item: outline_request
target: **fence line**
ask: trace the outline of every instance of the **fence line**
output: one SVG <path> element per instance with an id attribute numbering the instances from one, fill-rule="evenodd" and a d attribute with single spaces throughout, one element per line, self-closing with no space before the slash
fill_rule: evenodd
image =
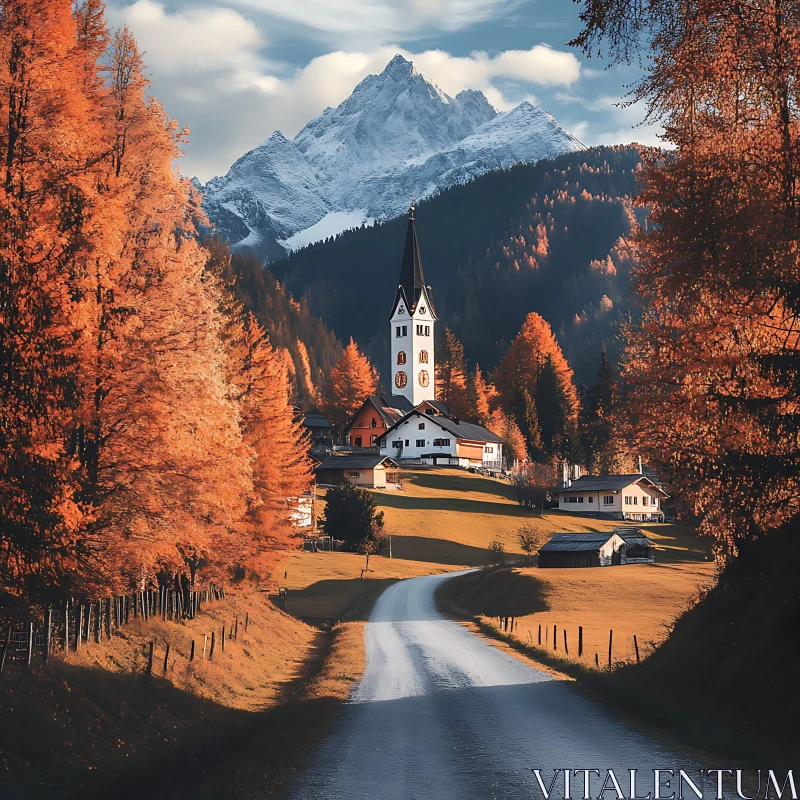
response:
<path id="1" fill-rule="evenodd" d="M 8 663 L 21 661 L 30 666 L 38 655 L 46 662 L 56 653 L 80 652 L 81 647 L 92 639 L 97 643 L 112 638 L 113 633 L 131 622 L 140 620 L 146 622 L 159 616 L 163 622 L 195 618 L 205 604 L 225 599 L 225 588 L 209 582 L 208 588 L 200 590 L 174 590 L 167 586 L 81 603 L 69 599 L 60 608 L 51 607 L 45 610 L 41 623 L 10 623 L 6 628 L 0 651 L 0 674 Z"/>

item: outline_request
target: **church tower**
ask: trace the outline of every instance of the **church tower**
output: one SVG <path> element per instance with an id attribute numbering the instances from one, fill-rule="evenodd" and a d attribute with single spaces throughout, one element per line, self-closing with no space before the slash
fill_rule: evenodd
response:
<path id="1" fill-rule="evenodd" d="M 435 399 L 434 325 L 437 319 L 432 301 L 430 286 L 425 285 L 423 270 L 415 226 L 413 204 L 409 210 L 408 227 L 398 286 L 390 318 L 392 394 L 405 396 L 413 406 Z"/>

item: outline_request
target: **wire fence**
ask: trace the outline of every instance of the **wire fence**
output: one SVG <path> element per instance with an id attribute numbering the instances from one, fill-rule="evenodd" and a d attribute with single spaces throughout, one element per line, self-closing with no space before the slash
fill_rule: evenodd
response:
<path id="1" fill-rule="evenodd" d="M 0 674 L 11 662 L 21 662 L 30 667 L 36 660 L 47 661 L 58 653 L 79 652 L 83 645 L 91 641 L 99 643 L 106 639 L 111 639 L 115 632 L 134 621 L 149 621 L 155 619 L 170 621 L 195 618 L 206 604 L 225 599 L 225 588 L 210 582 L 207 588 L 194 590 L 188 587 L 180 590 L 166 586 L 82 603 L 69 600 L 59 607 L 47 609 L 41 622 L 8 623 L 2 636 L 2 649 L 0 653 Z"/>

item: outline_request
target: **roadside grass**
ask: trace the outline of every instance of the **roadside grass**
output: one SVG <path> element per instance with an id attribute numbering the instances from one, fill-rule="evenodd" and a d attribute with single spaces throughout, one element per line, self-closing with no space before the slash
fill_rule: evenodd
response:
<path id="1" fill-rule="evenodd" d="M 197 619 L 177 622 L 130 623 L 109 641 L 85 644 L 80 653 L 28 667 L 8 664 L 0 680 L 0 785 L 2 798 L 99 797 L 212 797 L 227 796 L 235 788 L 237 797 L 269 797 L 299 764 L 303 751 L 320 736 L 336 708 L 346 698 L 353 680 L 341 680 L 354 663 L 347 630 L 320 631 L 275 608 L 267 593 L 244 586 L 228 588 L 225 601 L 207 605 Z M 214 661 L 202 660 L 202 635 L 216 631 Z M 240 620 L 238 639 L 226 639 L 224 653 L 220 641 L 222 624 L 227 630 L 236 615 Z M 156 641 L 153 677 L 144 676 L 149 641 Z M 262 748 L 256 764 L 247 766 L 244 754 Z M 167 675 L 163 675 L 165 644 L 171 644 Z M 192 638 L 196 643 L 196 661 L 188 662 Z M 244 616 L 249 613 L 248 632 L 244 632 Z"/>

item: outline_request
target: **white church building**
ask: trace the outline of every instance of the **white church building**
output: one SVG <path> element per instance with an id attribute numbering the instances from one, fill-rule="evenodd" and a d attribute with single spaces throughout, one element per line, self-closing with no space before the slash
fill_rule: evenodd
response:
<path id="1" fill-rule="evenodd" d="M 452 417 L 445 403 L 435 400 L 435 357 L 434 340 L 437 318 L 430 287 L 425 282 L 412 205 L 410 212 L 399 282 L 390 316 L 391 368 L 393 396 L 399 400 L 392 405 L 399 407 L 412 406 L 402 417 L 373 437 L 373 442 L 381 454 L 396 460 L 408 459 L 427 463 L 498 470 L 503 469 L 503 440 L 487 428 Z M 361 418 L 363 406 L 354 419 Z"/>

